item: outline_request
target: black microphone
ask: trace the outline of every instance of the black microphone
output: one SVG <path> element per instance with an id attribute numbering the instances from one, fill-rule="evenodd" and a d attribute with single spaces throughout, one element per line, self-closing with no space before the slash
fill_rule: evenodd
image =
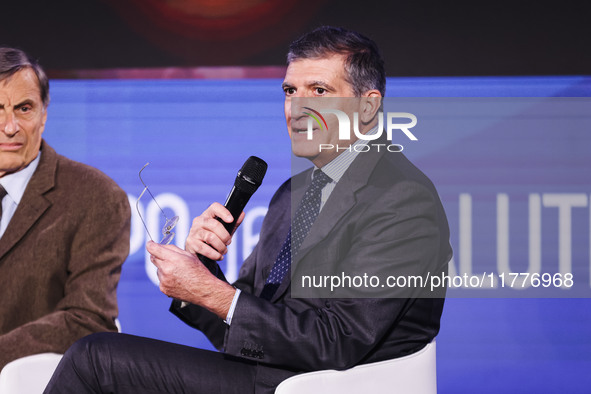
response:
<path id="1" fill-rule="evenodd" d="M 227 223 L 219 218 L 216 219 L 224 225 L 225 229 L 231 234 L 242 211 L 252 196 L 261 184 L 268 168 L 266 161 L 254 156 L 250 156 L 246 161 L 238 172 L 232 189 L 224 205 L 230 212 L 234 219 L 231 223 Z M 223 274 L 219 269 L 217 262 L 199 254 L 198 257 L 205 266 L 215 275 L 223 278 Z"/>
<path id="2" fill-rule="evenodd" d="M 229 233 L 233 231 L 238 218 L 251 197 L 262 183 L 268 167 L 265 161 L 255 156 L 251 156 L 246 161 L 237 174 L 234 185 L 224 205 L 230 212 L 234 218 L 233 222 L 227 223 L 218 218 L 218 219 L 224 226 Z"/>

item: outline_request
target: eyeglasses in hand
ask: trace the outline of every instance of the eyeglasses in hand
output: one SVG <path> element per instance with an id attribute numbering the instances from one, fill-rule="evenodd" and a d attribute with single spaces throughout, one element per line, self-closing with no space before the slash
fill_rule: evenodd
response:
<path id="1" fill-rule="evenodd" d="M 164 245 L 168 245 L 173 239 L 176 233 L 172 231 L 178 222 L 180 217 L 176 216 L 169 219 L 164 212 L 141 177 L 142 172 L 150 163 L 148 162 L 143 166 L 138 175 L 140 180 L 144 186 L 143 190 L 139 196 L 136 202 L 136 208 L 139 216 L 144 226 L 149 237 L 153 242 L 153 239 L 149 232 L 146 224 L 142 217 L 139 207 L 140 200 L 146 191 L 147 191 L 162 213 L 165 220 L 165 223 L 162 229 L 162 233 L 163 237 L 159 243 Z"/>

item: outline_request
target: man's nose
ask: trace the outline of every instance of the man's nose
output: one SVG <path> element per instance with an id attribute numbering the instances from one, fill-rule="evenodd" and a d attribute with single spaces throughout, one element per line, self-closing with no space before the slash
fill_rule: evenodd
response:
<path id="1" fill-rule="evenodd" d="M 18 120 L 15 115 L 13 111 L 3 111 L 4 112 L 0 117 L 0 128 L 7 136 L 11 136 L 15 134 L 19 131 L 19 125 Z"/>
<path id="2" fill-rule="evenodd" d="M 291 104 L 291 117 L 293 120 L 297 120 L 303 117 L 308 117 L 307 113 L 312 105 L 311 100 L 303 96 L 298 97 L 292 97 Z"/>

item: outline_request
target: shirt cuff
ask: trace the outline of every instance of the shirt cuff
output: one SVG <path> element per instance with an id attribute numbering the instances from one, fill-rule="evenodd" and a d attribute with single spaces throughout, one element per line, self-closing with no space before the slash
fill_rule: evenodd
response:
<path id="1" fill-rule="evenodd" d="M 236 289 L 231 305 L 225 320 L 224 321 L 228 326 L 230 325 L 238 299 L 239 296 L 241 292 L 241 290 L 236 288 Z"/>

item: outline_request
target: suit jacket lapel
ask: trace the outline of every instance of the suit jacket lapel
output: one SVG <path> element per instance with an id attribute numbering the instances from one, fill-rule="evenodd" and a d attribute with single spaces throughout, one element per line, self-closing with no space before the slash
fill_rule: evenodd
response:
<path id="1" fill-rule="evenodd" d="M 382 149 L 378 152 L 368 152 L 360 153 L 343 175 L 319 214 L 311 228 L 309 233 L 304 240 L 296 257 L 291 263 L 291 272 L 294 272 L 296 266 L 314 247 L 332 231 L 335 226 L 357 203 L 356 195 L 367 183 L 370 175 L 386 150 Z M 305 185 L 292 188 L 292 218 L 310 181 L 310 171 L 305 172 Z M 271 301 L 277 300 L 288 288 L 291 281 L 291 275 L 287 275 L 274 295 Z"/>
<path id="2" fill-rule="evenodd" d="M 0 240 L 0 260 L 18 243 L 41 216 L 53 203 L 43 195 L 54 187 L 55 175 L 57 164 L 57 155 L 55 151 L 44 142 L 42 142 L 42 152 L 39 164 L 35 172 L 31 178 L 26 188 L 22 199 L 4 234 Z"/>

